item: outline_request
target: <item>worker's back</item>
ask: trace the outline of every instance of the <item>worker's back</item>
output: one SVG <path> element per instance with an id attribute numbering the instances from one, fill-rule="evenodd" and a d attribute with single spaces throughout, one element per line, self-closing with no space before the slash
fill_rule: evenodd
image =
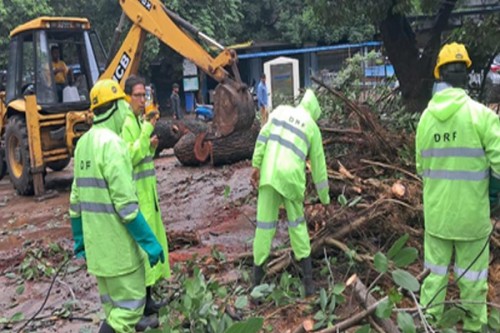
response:
<path id="1" fill-rule="evenodd" d="M 262 161 L 260 185 L 271 185 L 285 197 L 294 200 L 302 200 L 304 195 L 305 185 L 305 172 L 306 162 L 313 137 L 319 130 L 317 125 L 308 112 L 301 107 L 295 108 L 291 106 L 280 106 L 273 111 L 267 125 L 269 128 L 269 133 L 265 150 Z"/>
<path id="2" fill-rule="evenodd" d="M 491 130 L 490 125 L 498 121 L 498 117 L 492 111 L 468 97 L 465 91 L 459 88 L 449 88 L 435 94 L 421 118 L 416 136 L 417 170 L 422 176 L 424 183 L 425 228 L 427 232 L 434 236 L 446 239 L 471 240 L 487 236 L 491 228 L 489 216 L 488 181 L 490 175 L 491 153 L 493 147 L 500 147 Z"/>

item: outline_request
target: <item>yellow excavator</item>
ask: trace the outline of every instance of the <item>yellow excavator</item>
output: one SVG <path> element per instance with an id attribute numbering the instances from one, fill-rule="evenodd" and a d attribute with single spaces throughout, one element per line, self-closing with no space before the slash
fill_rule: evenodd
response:
<path id="1" fill-rule="evenodd" d="M 237 66 L 237 54 L 232 50 L 224 47 L 169 10 L 158 0 L 119 0 L 123 12 L 117 31 L 122 28 L 126 16 L 131 22 L 131 28 L 119 46 L 112 47 L 108 58 L 96 33 L 92 31 L 88 18 L 40 17 L 17 27 L 10 34 L 6 89 L 0 93 L 0 180 L 7 172 L 18 193 L 22 195 L 40 195 L 44 193 L 44 178 L 47 167 L 56 171 L 64 169 L 69 163 L 77 141 L 92 125 L 92 116 L 90 110 L 89 91 L 99 78 L 112 78 L 123 86 L 127 77 L 137 73 L 146 34 L 151 34 L 184 57 L 190 60 L 206 73 L 219 82 L 214 95 L 214 122 L 213 136 L 226 136 L 237 130 L 249 128 L 253 124 L 254 114 L 252 98 L 246 85 L 241 81 Z M 217 47 L 220 51 L 215 57 L 211 56 L 198 41 Z"/>

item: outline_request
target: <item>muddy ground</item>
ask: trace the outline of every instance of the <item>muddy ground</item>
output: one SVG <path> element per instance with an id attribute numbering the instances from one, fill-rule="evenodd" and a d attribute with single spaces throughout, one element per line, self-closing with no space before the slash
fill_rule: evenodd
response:
<path id="1" fill-rule="evenodd" d="M 229 259 L 234 256 L 251 250 L 255 216 L 255 193 L 249 182 L 251 167 L 249 160 L 229 166 L 214 168 L 209 166 L 194 168 L 181 166 L 170 149 L 155 160 L 162 214 L 167 233 L 176 239 L 171 239 L 173 250 L 169 255 L 171 264 L 189 259 L 195 254 L 201 256 L 209 254 L 214 246 Z M 68 211 L 70 186 L 72 179 L 71 164 L 64 171 L 48 173 L 46 179 L 47 196 L 40 198 L 17 196 L 7 177 L 0 181 L 0 318 L 11 318 L 17 314 L 23 318 L 30 318 L 41 306 L 52 280 L 43 276 L 28 282 L 23 276 L 28 268 L 21 268 L 21 264 L 36 256 L 36 249 L 46 248 L 51 244 L 57 244 L 68 250 L 72 245 Z M 54 285 L 43 311 L 36 317 L 41 319 L 36 321 L 35 332 L 95 332 L 102 317 L 95 279 L 87 275 L 82 261 L 72 260 L 60 274 Z M 79 309 L 71 314 L 77 318 L 72 321 L 61 319 L 60 312 L 73 301 L 78 301 Z M 42 264 L 39 268 L 50 264 L 43 254 L 30 265 L 37 266 L 36 260 Z M 285 227 L 281 224 L 276 241 L 277 245 L 286 233 Z M 2 331 L 18 331 L 22 322 Z M 62 259 L 62 255 L 56 250 L 53 255 Z"/>

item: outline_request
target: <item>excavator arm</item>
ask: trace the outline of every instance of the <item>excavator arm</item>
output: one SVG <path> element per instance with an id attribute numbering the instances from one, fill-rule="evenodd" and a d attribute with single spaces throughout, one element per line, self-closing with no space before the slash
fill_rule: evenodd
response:
<path id="1" fill-rule="evenodd" d="M 133 24 L 127 36 L 102 76 L 107 78 L 111 77 L 121 83 L 121 79 L 137 72 L 140 61 L 146 32 L 156 37 L 163 43 L 194 63 L 203 71 L 219 82 L 224 82 L 228 79 L 232 79 L 224 67 L 229 67 L 236 62 L 236 53 L 232 50 L 226 49 L 200 32 L 187 22 L 169 10 L 159 0 L 121 0 L 120 4 L 125 15 L 130 19 Z M 184 29 L 194 33 L 222 49 L 219 55 L 214 58 L 195 40 L 173 21 L 183 24 Z"/>
<path id="2" fill-rule="evenodd" d="M 141 57 L 146 33 L 150 33 L 163 43 L 194 63 L 200 69 L 219 82 L 214 94 L 214 127 L 216 136 L 226 136 L 237 130 L 248 129 L 253 123 L 255 112 L 252 98 L 247 86 L 241 80 L 237 66 L 237 56 L 235 50 L 227 49 L 201 32 L 176 14 L 167 9 L 159 0 L 119 0 L 124 14 L 132 21 L 132 26 L 128 34 L 103 73 L 100 78 L 113 78 L 123 87 L 127 76 L 137 73 Z M 214 58 L 195 40 L 193 35 L 215 46 L 222 51 Z"/>

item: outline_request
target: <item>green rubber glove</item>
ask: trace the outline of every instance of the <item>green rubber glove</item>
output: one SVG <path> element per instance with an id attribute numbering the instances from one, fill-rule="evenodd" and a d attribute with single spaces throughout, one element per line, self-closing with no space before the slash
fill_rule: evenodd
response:
<path id="1" fill-rule="evenodd" d="M 125 224 L 126 228 L 134 239 L 148 255 L 149 263 L 152 268 L 160 259 L 162 263 L 166 260 L 165 259 L 163 250 L 156 237 L 151 230 L 144 217 L 142 213 L 139 211 L 135 219 L 129 223 Z"/>
<path id="2" fill-rule="evenodd" d="M 71 218 L 71 223 L 74 242 L 74 251 L 76 258 L 81 258 L 85 259 L 85 251 L 83 233 L 82 220 L 81 216 L 77 218 Z"/>

